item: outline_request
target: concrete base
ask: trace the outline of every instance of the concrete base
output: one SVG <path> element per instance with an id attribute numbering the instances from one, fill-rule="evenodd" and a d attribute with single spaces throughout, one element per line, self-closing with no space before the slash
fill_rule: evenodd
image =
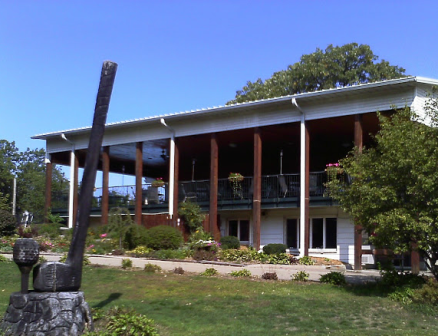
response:
<path id="1" fill-rule="evenodd" d="M 11 294 L 9 306 L 3 320 L 0 325 L 0 331 L 3 331 L 5 336 L 17 336 L 21 335 L 44 336 L 61 336 L 69 335 L 73 336 L 80 335 L 89 330 L 93 330 L 92 316 L 88 305 L 85 300 L 83 292 L 29 292 L 28 294 L 16 293 Z"/>

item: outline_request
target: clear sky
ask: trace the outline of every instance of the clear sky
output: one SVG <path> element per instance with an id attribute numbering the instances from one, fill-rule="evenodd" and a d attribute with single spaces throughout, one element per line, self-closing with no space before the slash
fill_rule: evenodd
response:
<path id="1" fill-rule="evenodd" d="M 15 142 L 20 150 L 46 146 L 43 141 L 29 139 L 33 135 L 91 125 L 102 62 L 110 59 L 119 65 L 108 116 L 109 122 L 126 120 L 225 104 L 249 80 L 264 79 L 298 61 L 301 55 L 313 52 L 318 48 L 325 49 L 329 44 L 340 45 L 352 42 L 370 45 L 375 54 L 395 65 L 403 66 L 409 75 L 438 78 L 438 45 L 436 41 L 438 30 L 438 1 L 431 0 L 329 1 L 259 1 L 255 0 L 179 1 L 43 1 L 16 1 L 0 0 L 0 138 Z"/>

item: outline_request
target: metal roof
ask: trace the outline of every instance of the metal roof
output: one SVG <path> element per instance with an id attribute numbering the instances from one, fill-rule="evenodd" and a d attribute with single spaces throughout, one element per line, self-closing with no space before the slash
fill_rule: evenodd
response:
<path id="1" fill-rule="evenodd" d="M 158 121 L 162 118 L 168 119 L 169 118 L 181 117 L 193 115 L 203 115 L 209 113 L 226 111 L 236 109 L 249 108 L 261 105 L 270 104 L 276 102 L 283 102 L 288 101 L 293 98 L 310 98 L 334 94 L 341 93 L 341 92 L 346 94 L 359 90 L 375 88 L 400 84 L 413 83 L 420 83 L 430 85 L 438 85 L 438 80 L 424 77 L 407 76 L 402 78 L 355 85 L 343 87 L 339 87 L 317 91 L 284 96 L 228 105 L 212 107 L 180 112 L 135 119 L 109 123 L 105 124 L 107 128 L 109 128 L 132 125 L 147 122 Z M 91 126 L 76 128 L 40 134 L 30 137 L 33 139 L 45 139 L 63 134 L 74 133 L 81 133 L 91 130 Z"/>

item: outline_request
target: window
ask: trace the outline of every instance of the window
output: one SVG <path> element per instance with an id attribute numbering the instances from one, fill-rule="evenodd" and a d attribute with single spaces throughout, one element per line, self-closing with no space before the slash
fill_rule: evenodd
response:
<path id="1" fill-rule="evenodd" d="M 249 244 L 250 228 L 250 224 L 249 220 L 230 220 L 228 224 L 228 235 L 238 237 L 241 242 L 248 242 Z"/>
<path id="2" fill-rule="evenodd" d="M 288 248 L 297 249 L 299 248 L 299 229 L 298 220 L 296 219 L 287 219 L 286 222 L 286 245 Z"/>
<path id="3" fill-rule="evenodd" d="M 337 218 L 313 218 L 311 221 L 311 248 L 320 249 L 337 249 Z"/>

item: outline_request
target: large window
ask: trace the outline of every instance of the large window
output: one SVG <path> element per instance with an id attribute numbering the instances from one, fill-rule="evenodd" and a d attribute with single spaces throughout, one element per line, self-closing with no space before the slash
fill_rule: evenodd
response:
<path id="1" fill-rule="evenodd" d="M 244 243 L 249 243 L 250 229 L 250 221 L 248 220 L 230 220 L 228 224 L 228 235 L 238 237 L 241 242 Z"/>
<path id="2" fill-rule="evenodd" d="M 311 221 L 311 231 L 310 235 L 311 241 L 311 248 L 318 249 L 337 249 L 337 218 L 312 218 Z"/>
<path id="3" fill-rule="evenodd" d="M 298 220 L 296 219 L 287 219 L 286 222 L 286 246 L 291 249 L 298 249 L 299 247 L 299 229 Z"/>

